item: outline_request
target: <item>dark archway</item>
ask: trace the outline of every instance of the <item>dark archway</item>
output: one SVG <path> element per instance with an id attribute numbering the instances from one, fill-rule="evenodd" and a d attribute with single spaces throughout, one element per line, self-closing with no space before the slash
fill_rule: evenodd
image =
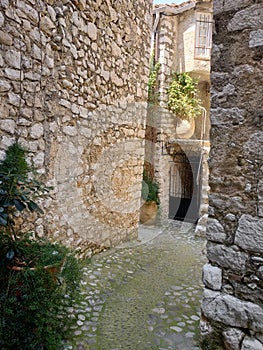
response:
<path id="1" fill-rule="evenodd" d="M 170 168 L 169 198 L 169 218 L 189 222 L 195 222 L 199 219 L 200 196 L 200 192 L 201 188 L 200 183 L 200 155 L 195 153 L 187 155 L 178 144 L 177 150 L 173 156 L 173 162 Z"/>

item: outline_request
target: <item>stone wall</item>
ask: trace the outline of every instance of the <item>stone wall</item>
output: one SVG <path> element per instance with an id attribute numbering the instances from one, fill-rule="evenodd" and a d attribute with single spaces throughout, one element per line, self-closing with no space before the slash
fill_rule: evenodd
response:
<path id="1" fill-rule="evenodd" d="M 94 1 L 90 0 L 0 0 L 0 50 L 1 156 L 5 148 L 17 140 L 29 149 L 29 156 L 46 182 L 54 187 L 52 198 L 44 201 L 45 217 L 35 218 L 35 228 L 38 235 L 50 234 L 68 244 L 86 249 L 88 241 L 109 246 L 136 236 L 139 213 L 142 172 L 144 153 L 144 143 L 151 19 L 151 0 Z"/>
<path id="2" fill-rule="evenodd" d="M 262 25 L 263 11 L 263 1 L 244 0 L 232 1 L 214 0 L 214 9 L 215 31 L 213 41 L 212 70 L 211 129 L 210 180 L 211 193 L 209 201 L 210 205 L 210 214 L 208 222 L 207 242 L 207 255 L 209 262 L 204 268 L 203 273 L 205 288 L 202 305 L 201 332 L 203 336 L 203 349 L 252 350 L 263 349 L 263 218 L 262 195 L 263 147 L 262 117 L 263 75 L 263 29 Z"/>

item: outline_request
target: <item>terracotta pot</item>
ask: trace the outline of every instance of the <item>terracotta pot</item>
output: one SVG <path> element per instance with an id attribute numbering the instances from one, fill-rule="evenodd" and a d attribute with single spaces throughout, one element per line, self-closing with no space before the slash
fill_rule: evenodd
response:
<path id="1" fill-rule="evenodd" d="M 188 121 L 186 120 L 180 120 L 177 125 L 176 128 L 176 136 L 180 139 L 188 139 L 192 137 L 195 131 L 195 120 Z"/>
<path id="2" fill-rule="evenodd" d="M 155 224 L 157 216 L 158 208 L 158 206 L 155 201 L 147 201 L 141 206 L 140 211 L 140 223 L 142 223 L 146 225 L 151 225 Z"/>

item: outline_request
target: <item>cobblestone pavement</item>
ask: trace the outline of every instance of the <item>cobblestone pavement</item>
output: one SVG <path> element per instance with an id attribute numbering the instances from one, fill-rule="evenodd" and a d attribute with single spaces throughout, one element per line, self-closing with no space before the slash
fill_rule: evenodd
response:
<path id="1" fill-rule="evenodd" d="M 93 257 L 91 263 L 84 268 L 84 278 L 82 282 L 82 301 L 74 308 L 70 310 L 74 323 L 75 340 L 65 348 L 80 350 L 152 350 L 194 350 L 198 349 L 198 331 L 200 300 L 202 292 L 201 275 L 202 267 L 206 260 L 203 252 L 205 245 L 204 240 L 194 238 L 193 231 L 190 224 L 171 221 L 165 227 L 159 228 L 154 227 L 148 228 L 141 226 L 139 232 L 139 237 L 137 241 L 124 244 L 118 247 Z"/>

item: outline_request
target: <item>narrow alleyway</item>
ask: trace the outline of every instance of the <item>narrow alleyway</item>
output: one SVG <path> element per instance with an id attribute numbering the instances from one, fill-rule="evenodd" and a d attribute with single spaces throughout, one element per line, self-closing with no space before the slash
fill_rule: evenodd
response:
<path id="1" fill-rule="evenodd" d="M 198 331 L 200 300 L 202 292 L 201 277 L 201 272 L 205 259 L 203 252 L 205 244 L 204 240 L 194 238 L 193 231 L 190 224 L 184 224 L 172 221 L 162 228 L 153 228 L 140 227 L 139 241 L 127 243 L 94 257 L 89 265 L 85 268 L 83 284 L 83 299 L 77 307 L 70 310 L 74 320 L 75 338 L 72 344 L 67 346 L 67 349 L 110 350 L 169 350 L 193 350 L 198 349 Z"/>

